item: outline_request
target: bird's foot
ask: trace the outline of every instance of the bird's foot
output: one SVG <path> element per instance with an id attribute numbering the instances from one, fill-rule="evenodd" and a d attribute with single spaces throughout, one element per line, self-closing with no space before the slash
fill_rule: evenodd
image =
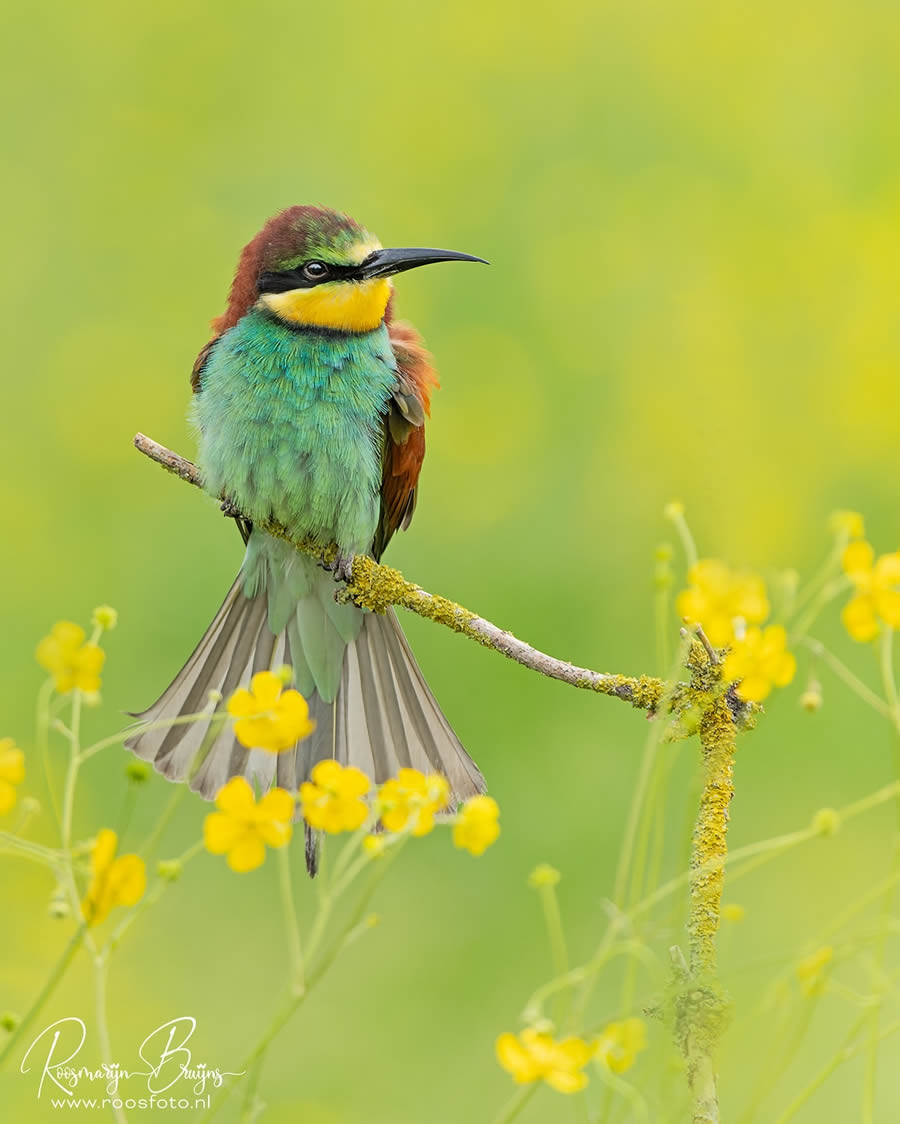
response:
<path id="1" fill-rule="evenodd" d="M 354 556 L 351 554 L 345 554 L 339 551 L 333 560 L 325 564 L 325 568 L 334 574 L 334 581 L 347 583 L 351 581 L 352 577 L 353 563 Z"/>
<path id="2" fill-rule="evenodd" d="M 220 505 L 220 509 L 225 517 L 234 518 L 236 519 L 242 516 L 237 508 L 229 498 L 223 498 Z"/>

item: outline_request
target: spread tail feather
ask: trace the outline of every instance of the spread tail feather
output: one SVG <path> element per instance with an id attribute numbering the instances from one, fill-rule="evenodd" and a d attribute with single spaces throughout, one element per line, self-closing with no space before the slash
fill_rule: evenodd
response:
<path id="1" fill-rule="evenodd" d="M 229 724 L 213 726 L 211 714 L 192 723 L 137 730 L 124 744 L 171 781 L 184 781 L 210 801 L 232 776 L 243 775 L 263 791 L 276 784 L 295 793 L 317 762 L 331 757 L 344 765 L 356 765 L 378 785 L 405 766 L 446 776 L 455 802 L 484 791 L 483 778 L 442 713 L 413 656 L 393 609 L 382 615 L 364 613 L 358 633 L 347 642 L 336 696 L 324 700 L 316 689 L 304 692 L 317 729 L 306 739 L 280 755 L 241 746 Z M 291 652 L 291 644 L 302 644 L 302 637 L 291 625 L 275 635 L 270 629 L 266 588 L 248 594 L 240 574 L 202 639 L 174 681 L 151 707 L 134 717 L 143 723 L 167 722 L 205 710 L 211 690 L 221 691 L 220 712 L 234 688 L 246 684 L 257 671 L 301 662 L 304 652 Z"/>

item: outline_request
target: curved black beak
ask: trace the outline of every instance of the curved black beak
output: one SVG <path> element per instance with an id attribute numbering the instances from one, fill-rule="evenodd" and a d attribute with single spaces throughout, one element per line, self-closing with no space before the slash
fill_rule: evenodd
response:
<path id="1" fill-rule="evenodd" d="M 358 276 L 363 279 L 385 277 L 425 265 L 449 261 L 468 261 L 489 264 L 485 259 L 454 251 L 429 248 L 396 248 L 378 250 L 369 255 L 358 268 Z"/>

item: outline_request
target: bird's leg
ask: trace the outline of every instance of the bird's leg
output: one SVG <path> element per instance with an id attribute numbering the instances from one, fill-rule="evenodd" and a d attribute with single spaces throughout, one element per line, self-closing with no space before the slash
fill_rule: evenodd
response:
<path id="1" fill-rule="evenodd" d="M 332 561 L 325 563 L 325 568 L 333 573 L 335 581 L 347 583 L 352 579 L 352 572 L 354 555 L 344 553 L 339 549 Z"/>

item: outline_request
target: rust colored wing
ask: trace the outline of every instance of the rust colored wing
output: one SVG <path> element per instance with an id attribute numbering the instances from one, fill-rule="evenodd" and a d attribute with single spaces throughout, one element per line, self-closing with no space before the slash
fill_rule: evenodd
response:
<path id="1" fill-rule="evenodd" d="M 414 512 L 418 479 L 425 452 L 425 420 L 430 414 L 430 393 L 439 386 L 439 380 L 431 364 L 431 358 L 415 329 L 409 323 L 392 321 L 388 325 L 390 338 L 398 369 L 397 383 L 385 418 L 382 463 L 381 509 L 372 552 L 376 559 L 380 558 L 395 531 L 409 526 Z"/>
<path id="2" fill-rule="evenodd" d="M 191 374 L 191 385 L 193 393 L 200 393 L 201 387 L 202 373 L 215 345 L 220 337 L 218 333 L 206 343 L 199 353 L 194 363 Z"/>

